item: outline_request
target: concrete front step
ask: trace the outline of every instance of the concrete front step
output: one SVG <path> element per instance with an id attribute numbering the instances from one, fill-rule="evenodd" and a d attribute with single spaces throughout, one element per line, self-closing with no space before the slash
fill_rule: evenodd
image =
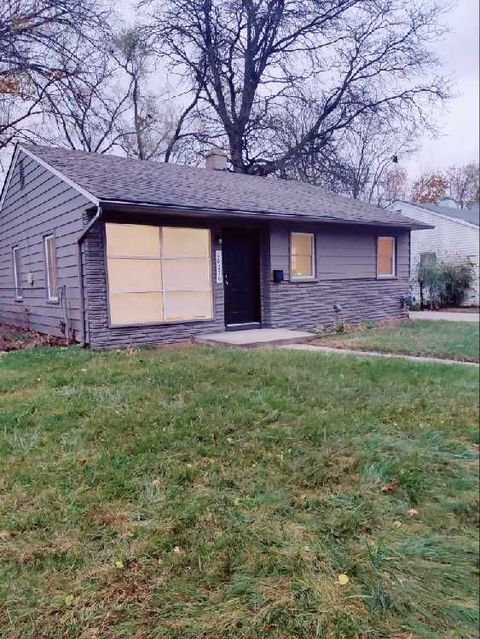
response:
<path id="1" fill-rule="evenodd" d="M 297 331 L 285 329 L 253 329 L 249 330 L 232 331 L 208 334 L 199 335 L 195 337 L 195 341 L 202 344 L 227 346 L 245 348 L 255 348 L 269 346 L 278 346 L 305 343 L 310 341 L 316 337 L 311 333 L 303 331 Z"/>

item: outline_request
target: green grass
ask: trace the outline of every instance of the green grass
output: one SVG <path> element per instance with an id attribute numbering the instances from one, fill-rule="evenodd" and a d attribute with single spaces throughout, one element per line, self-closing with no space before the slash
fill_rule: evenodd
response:
<path id="1" fill-rule="evenodd" d="M 464 361 L 479 361 L 479 324 L 474 322 L 427 321 L 412 321 L 368 327 L 363 326 L 348 333 L 320 338 L 317 344 L 362 350 L 369 350 L 456 359 Z"/>
<path id="2" fill-rule="evenodd" d="M 0 360 L 0 634 L 3 639 L 37 638 L 101 639 L 307 639 L 413 637 L 420 639 L 477 637 L 477 475 L 478 371 L 470 368 L 390 360 L 360 361 L 353 358 L 284 351 L 243 352 L 194 348 L 97 353 L 70 349 L 41 349 L 8 354 Z M 348 586 L 338 585 L 337 576 L 348 574 Z M 382 492 L 382 486 L 394 482 L 395 492 Z"/>

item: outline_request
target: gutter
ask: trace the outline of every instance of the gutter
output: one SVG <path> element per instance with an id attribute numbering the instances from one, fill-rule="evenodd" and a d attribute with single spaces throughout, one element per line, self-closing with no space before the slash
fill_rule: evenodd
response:
<path id="1" fill-rule="evenodd" d="M 196 217 L 206 215 L 215 216 L 219 218 L 233 218 L 257 220 L 278 221 L 310 224 L 315 223 L 385 227 L 389 227 L 408 230 L 412 229 L 417 230 L 434 228 L 433 226 L 419 222 L 405 216 L 403 221 L 397 223 L 390 221 L 372 221 L 343 219 L 331 216 L 317 216 L 319 217 L 272 213 L 265 211 L 258 212 L 252 211 L 216 208 L 210 207 L 177 205 L 169 203 L 161 203 L 155 204 L 147 202 L 139 202 L 116 200 L 103 200 L 99 203 L 102 208 L 111 211 L 153 214 L 173 212 L 183 214 L 187 217 Z"/>
<path id="2" fill-rule="evenodd" d="M 79 280 L 80 321 L 81 331 L 81 338 L 80 345 L 84 348 L 88 342 L 87 336 L 86 319 L 85 296 L 84 298 L 85 290 L 83 276 L 82 246 L 85 239 L 92 227 L 101 219 L 103 212 L 101 205 L 97 206 L 97 212 L 80 234 L 77 239 L 77 256 Z"/>

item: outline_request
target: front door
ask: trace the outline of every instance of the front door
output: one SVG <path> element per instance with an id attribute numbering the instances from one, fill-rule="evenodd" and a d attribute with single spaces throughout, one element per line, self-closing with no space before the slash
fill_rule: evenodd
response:
<path id="1" fill-rule="evenodd" d="M 241 229 L 225 229 L 222 240 L 225 301 L 225 324 L 229 327 L 245 327 L 258 325 L 260 321 L 260 279 L 259 256 L 259 237 L 256 231 Z"/>

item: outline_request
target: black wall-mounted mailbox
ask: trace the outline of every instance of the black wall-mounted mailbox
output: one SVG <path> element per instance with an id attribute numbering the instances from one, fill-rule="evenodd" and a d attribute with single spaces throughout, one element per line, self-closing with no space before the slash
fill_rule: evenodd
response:
<path id="1" fill-rule="evenodd" d="M 273 270 L 273 282 L 276 283 L 280 283 L 284 281 L 284 271 L 282 270 Z"/>

